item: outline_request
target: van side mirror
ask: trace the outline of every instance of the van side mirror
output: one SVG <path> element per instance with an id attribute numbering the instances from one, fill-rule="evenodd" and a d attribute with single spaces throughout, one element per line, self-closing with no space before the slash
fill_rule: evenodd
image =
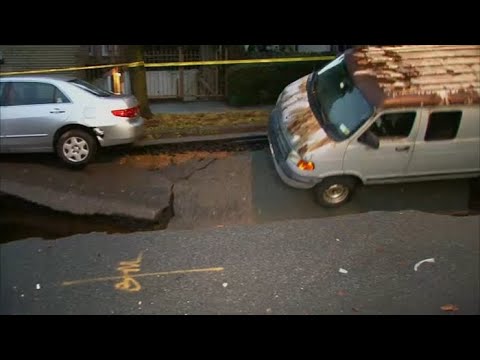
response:
<path id="1" fill-rule="evenodd" d="M 368 146 L 374 149 L 378 149 L 379 147 L 379 138 L 370 130 L 366 130 L 358 139 L 359 142 Z"/>

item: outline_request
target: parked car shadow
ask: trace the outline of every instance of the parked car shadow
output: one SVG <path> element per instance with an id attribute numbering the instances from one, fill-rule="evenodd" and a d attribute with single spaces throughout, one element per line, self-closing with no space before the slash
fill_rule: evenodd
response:
<path id="1" fill-rule="evenodd" d="M 36 164 L 41 164 L 52 167 L 59 168 L 65 168 L 65 166 L 55 154 L 51 153 L 24 153 L 20 154 L 0 154 L 0 163 L 13 163 Z"/>
<path id="2" fill-rule="evenodd" d="M 75 170 L 81 170 L 84 168 L 78 168 L 78 169 L 69 167 L 60 160 L 56 154 L 52 153 L 32 153 L 10 154 L 4 153 L 6 154 L 0 154 L 0 163 L 14 163 L 37 164 L 42 164 L 42 165 L 54 168 L 59 168 Z M 99 149 L 95 157 L 91 163 L 86 165 L 86 167 L 98 163 L 102 164 L 115 162 L 121 157 L 131 153 L 138 153 L 140 148 L 136 148 L 126 145 L 117 146 Z"/>

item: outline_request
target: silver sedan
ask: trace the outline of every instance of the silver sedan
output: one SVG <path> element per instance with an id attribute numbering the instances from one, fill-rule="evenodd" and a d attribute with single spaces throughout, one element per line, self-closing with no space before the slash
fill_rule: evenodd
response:
<path id="1" fill-rule="evenodd" d="M 0 77 L 0 153 L 41 152 L 56 152 L 65 163 L 74 167 L 82 167 L 92 160 L 98 147 L 133 143 L 142 135 L 144 119 L 139 115 L 139 103 L 133 95 L 116 95 L 77 78 L 58 76 L 24 76 L 20 77 Z"/>

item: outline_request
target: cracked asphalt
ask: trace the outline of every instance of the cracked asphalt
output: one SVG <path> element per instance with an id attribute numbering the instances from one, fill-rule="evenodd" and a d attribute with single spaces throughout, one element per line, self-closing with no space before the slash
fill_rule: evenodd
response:
<path id="1" fill-rule="evenodd" d="M 131 218 L 139 223 L 138 229 L 196 229 L 237 224 L 248 224 L 308 218 L 319 218 L 376 211 L 392 211 L 415 210 L 431 213 L 444 214 L 460 213 L 468 210 L 469 194 L 469 180 L 439 181 L 407 184 L 371 186 L 358 189 L 352 201 L 339 209 L 323 209 L 315 203 L 311 192 L 291 188 L 282 183 L 275 171 L 267 149 L 234 153 L 222 159 L 205 157 L 151 171 L 118 164 L 116 153 L 111 153 L 82 172 L 68 170 L 59 166 L 55 157 L 43 156 L 32 157 L 22 156 L 6 156 L 0 159 L 0 170 L 1 176 L 0 189 L 54 209 L 82 215 L 100 214 L 127 220 Z M 85 232 L 104 231 L 103 227 L 95 228 L 93 218 L 85 217 L 85 222 L 93 226 L 85 226 Z M 4 211 L 2 226 L 16 216 Z M 75 232 L 63 231 L 63 236 L 81 232 L 81 226 L 75 226 Z M 56 226 L 47 222 L 51 229 Z"/>

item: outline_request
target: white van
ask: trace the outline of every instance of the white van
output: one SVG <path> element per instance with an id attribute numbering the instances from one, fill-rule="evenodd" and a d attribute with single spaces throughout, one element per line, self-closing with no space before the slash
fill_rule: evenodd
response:
<path id="1" fill-rule="evenodd" d="M 413 46 L 367 46 L 350 49 L 322 69 L 300 79 L 286 87 L 279 97 L 275 108 L 271 113 L 268 132 L 271 151 L 277 172 L 285 183 L 295 188 L 314 189 L 317 202 L 326 207 L 336 207 L 348 202 L 357 185 L 475 177 L 480 175 L 480 45 Z"/>

